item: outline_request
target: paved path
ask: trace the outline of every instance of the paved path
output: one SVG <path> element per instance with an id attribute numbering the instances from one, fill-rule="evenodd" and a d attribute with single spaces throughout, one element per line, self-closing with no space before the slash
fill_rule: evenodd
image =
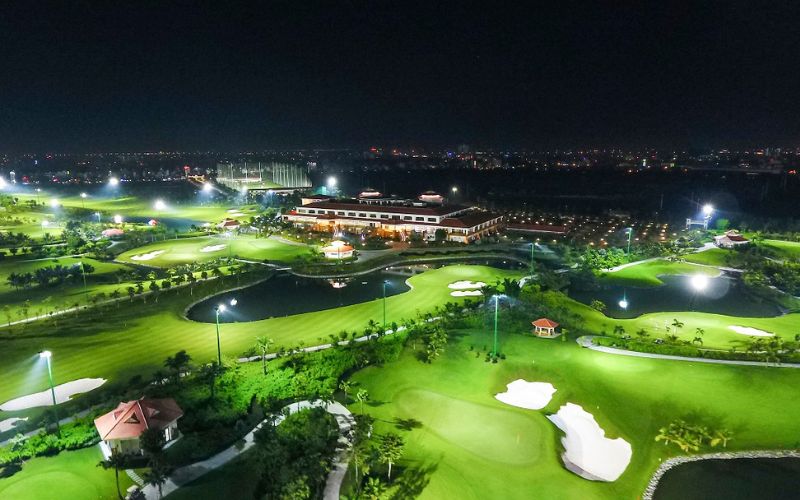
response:
<path id="1" fill-rule="evenodd" d="M 162 487 L 163 496 L 170 494 L 181 486 L 190 482 L 228 463 L 255 445 L 255 434 L 265 425 L 278 425 L 286 418 L 285 409 L 290 415 L 307 408 L 322 407 L 335 418 L 341 434 L 332 468 L 326 482 L 323 498 L 327 500 L 338 500 L 341 484 L 347 470 L 348 461 L 347 457 L 351 442 L 351 429 L 356 421 L 349 410 L 338 402 L 327 403 L 320 400 L 313 401 L 302 401 L 288 405 L 273 418 L 266 419 L 261 422 L 243 438 L 244 444 L 238 442 L 219 453 L 205 460 L 176 469 Z M 146 485 L 142 490 L 146 499 L 155 499 L 159 496 L 157 488 L 151 485 Z"/>
<path id="2" fill-rule="evenodd" d="M 583 347 L 596 351 L 610 354 L 634 357 L 692 362 L 715 364 L 747 366 L 753 366 L 779 368 L 800 368 L 800 364 L 792 363 L 771 363 L 752 361 L 715 359 L 669 355 L 639 352 L 616 348 L 596 345 L 594 341 L 595 336 L 582 336 L 577 339 L 577 343 Z"/>

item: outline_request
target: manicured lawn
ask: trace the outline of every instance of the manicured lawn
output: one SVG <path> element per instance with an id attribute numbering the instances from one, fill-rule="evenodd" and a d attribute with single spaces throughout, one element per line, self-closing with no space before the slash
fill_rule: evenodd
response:
<path id="1" fill-rule="evenodd" d="M 308 247 L 301 244 L 289 244 L 273 238 L 258 238 L 243 235 L 234 237 L 212 236 L 161 241 L 133 249 L 118 256 L 119 261 L 128 262 L 152 266 L 167 267 L 178 264 L 194 262 L 202 262 L 221 257 L 236 256 L 244 259 L 280 261 L 288 262 L 300 255 L 308 253 Z M 154 258 L 147 260 L 135 260 L 133 257 L 160 251 Z"/>
<path id="2" fill-rule="evenodd" d="M 189 321 L 182 316 L 187 304 L 202 297 L 200 286 L 192 298 L 186 290 L 162 295 L 157 305 L 150 300 L 144 306 L 139 299 L 86 312 L 75 318 L 63 321 L 55 329 L 51 323 L 38 323 L 4 336 L 1 373 L 5 380 L 0 386 L 0 402 L 47 388 L 46 373 L 34 355 L 44 349 L 52 350 L 55 382 L 60 383 L 85 377 L 103 377 L 120 383 L 137 374 L 145 374 L 162 367 L 166 357 L 184 348 L 199 363 L 216 357 L 215 325 Z M 276 346 L 296 346 L 301 342 L 307 345 L 329 342 L 328 335 L 343 331 L 363 330 L 369 320 L 382 321 L 382 300 L 371 301 L 339 308 L 244 323 L 231 323 L 222 326 L 222 350 L 225 355 L 237 356 L 254 345 L 256 336 L 267 335 L 276 340 Z M 412 318 L 447 302 L 465 300 L 450 296 L 447 284 L 460 280 L 492 282 L 499 278 L 519 276 L 519 273 L 481 266 L 455 265 L 423 273 L 408 279 L 413 290 L 387 298 L 387 318 L 389 322 Z M 236 285 L 232 278 L 226 278 L 229 287 Z M 208 283 L 202 286 L 212 287 L 216 283 Z"/>
<path id="3" fill-rule="evenodd" d="M 713 248 L 702 252 L 692 253 L 684 256 L 685 260 L 689 262 L 713 266 L 724 267 L 728 266 L 726 259 L 728 256 L 733 254 L 733 251 L 719 248 Z"/>
<path id="4" fill-rule="evenodd" d="M 97 445 L 82 450 L 64 452 L 52 457 L 35 458 L 25 462 L 21 471 L 8 478 L 0 479 L 0 498 L 7 500 L 37 500 L 54 498 L 76 500 L 86 500 L 117 499 L 114 469 L 107 470 L 97 466 L 103 455 Z M 123 494 L 128 487 L 133 484 L 124 471 L 120 471 L 120 489 Z"/>
<path id="5" fill-rule="evenodd" d="M 419 473 L 418 482 L 425 485 L 419 498 L 505 499 L 554 498 L 595 499 L 638 498 L 660 460 L 680 453 L 679 448 L 654 442 L 658 429 L 678 417 L 717 428 L 728 428 L 736 434 L 727 449 L 795 448 L 800 427 L 800 401 L 793 396 L 793 387 L 800 382 L 799 370 L 719 366 L 614 356 L 579 348 L 575 343 L 540 339 L 504 332 L 501 337 L 501 349 L 509 358 L 497 364 L 487 363 L 469 347 L 480 349 L 490 343 L 489 332 L 470 330 L 450 344 L 441 359 L 427 365 L 408 353 L 400 361 L 359 371 L 351 378 L 358 386 L 367 389 L 371 402 L 365 407 L 376 419 L 376 432 L 401 432 L 408 444 L 400 467 L 411 467 Z M 544 417 L 568 402 L 579 404 L 594 416 L 609 438 L 622 437 L 633 445 L 632 463 L 615 483 L 591 482 L 566 471 L 560 461 L 562 433 Z M 549 405 L 542 411 L 522 410 L 496 401 L 493 395 L 504 390 L 507 383 L 519 378 L 552 383 L 558 389 Z M 418 427 L 410 431 L 399 431 L 395 419 L 417 419 Z M 359 404 L 353 403 L 350 410 L 359 412 Z"/>
<path id="6" fill-rule="evenodd" d="M 658 277 L 659 275 L 672 274 L 703 274 L 714 276 L 719 274 L 718 270 L 689 263 L 677 262 L 672 262 L 664 260 L 657 260 L 634 265 L 617 271 L 604 273 L 601 277 L 601 281 L 611 284 L 615 284 L 631 286 L 656 286 L 664 283 Z"/>
<path id="7" fill-rule="evenodd" d="M 764 240 L 761 244 L 774 250 L 779 254 L 779 258 L 788 259 L 800 259 L 800 242 L 796 242 L 777 240 Z"/>

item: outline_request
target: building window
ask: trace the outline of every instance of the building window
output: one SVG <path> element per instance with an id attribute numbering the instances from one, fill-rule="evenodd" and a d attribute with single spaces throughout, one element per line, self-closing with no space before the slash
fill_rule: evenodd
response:
<path id="1" fill-rule="evenodd" d="M 410 216 L 404 216 L 403 219 L 406 220 L 412 220 L 412 217 Z"/>
<path id="2" fill-rule="evenodd" d="M 358 216 L 363 218 L 366 217 L 366 213 L 359 213 Z"/>
<path id="3" fill-rule="evenodd" d="M 428 222 L 436 222 L 436 218 L 434 217 L 428 217 Z"/>
<path id="4" fill-rule="evenodd" d="M 424 217 L 416 217 L 415 220 L 418 221 L 424 221 Z"/>
<path id="5" fill-rule="evenodd" d="M 369 218 L 377 218 L 377 215 L 373 213 L 372 212 L 369 216 L 371 217 Z"/>
<path id="6" fill-rule="evenodd" d="M 340 211 L 339 210 L 338 215 L 343 216 L 345 215 L 345 212 L 344 211 Z"/>
<path id="7" fill-rule="evenodd" d="M 383 219 L 388 219 L 389 217 L 389 216 L 385 214 L 381 214 L 380 218 Z"/>
<path id="8" fill-rule="evenodd" d="M 355 216 L 355 212 L 348 212 L 347 215 L 352 217 Z"/>

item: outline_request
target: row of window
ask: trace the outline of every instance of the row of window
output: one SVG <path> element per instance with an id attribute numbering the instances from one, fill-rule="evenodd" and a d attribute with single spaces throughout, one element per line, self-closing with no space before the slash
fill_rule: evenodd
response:
<path id="1" fill-rule="evenodd" d="M 330 211 L 321 210 L 307 209 L 308 214 L 318 214 L 322 215 L 326 214 L 353 217 L 368 218 L 378 218 L 375 213 L 370 213 L 369 216 L 365 213 L 348 212 L 340 211 L 336 211 L 328 210 Z M 401 220 L 410 221 L 426 222 L 426 218 L 421 216 L 403 216 Z M 437 223 L 438 222 L 436 217 L 427 217 L 427 222 Z M 390 219 L 389 214 L 380 214 L 380 219 Z M 400 216 L 391 216 L 392 219 L 400 220 Z M 302 213 L 307 210 L 298 210 Z"/>

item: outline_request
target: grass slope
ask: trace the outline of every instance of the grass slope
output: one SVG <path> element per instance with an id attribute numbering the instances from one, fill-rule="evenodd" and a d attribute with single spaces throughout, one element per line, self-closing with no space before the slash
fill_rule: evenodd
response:
<path id="1" fill-rule="evenodd" d="M 673 262 L 662 260 L 655 260 L 641 263 L 627 267 L 617 271 L 609 272 L 605 273 L 600 276 L 601 281 L 610 284 L 615 284 L 629 286 L 657 286 L 664 283 L 657 276 L 662 275 L 693 274 L 704 274 L 712 276 L 716 276 L 720 273 L 715 269 L 701 266 L 689 263 Z"/>
<path id="2" fill-rule="evenodd" d="M 468 347 L 490 344 L 489 332 L 473 330 L 449 345 L 443 358 L 431 364 L 420 363 L 410 352 L 397 362 L 381 367 L 370 367 L 355 374 L 351 379 L 370 393 L 368 412 L 377 418 L 376 432 L 399 432 L 395 419 L 416 419 L 419 427 L 403 434 L 407 442 L 406 454 L 399 466 L 418 469 L 417 481 L 424 485 L 420 499 L 454 498 L 469 499 L 488 498 L 520 499 L 539 498 L 609 499 L 638 497 L 661 459 L 679 454 L 679 450 L 653 441 L 658 429 L 677 417 L 701 422 L 713 428 L 726 427 L 736 434 L 728 449 L 783 448 L 796 447 L 800 423 L 795 417 L 800 411 L 800 401 L 793 397 L 792 387 L 800 381 L 800 371 L 707 365 L 614 356 L 579 348 L 576 344 L 538 339 L 525 335 L 503 333 L 500 347 L 509 359 L 496 365 L 485 362 Z M 624 474 L 615 483 L 589 482 L 563 469 L 560 459 L 562 433 L 544 417 L 568 402 L 578 403 L 593 415 L 610 438 L 621 436 L 633 445 L 633 460 Z M 557 390 L 551 403 L 542 411 L 523 410 L 499 403 L 493 396 L 516 378 L 553 383 Z M 358 411 L 358 403 L 353 403 L 350 410 Z"/>

